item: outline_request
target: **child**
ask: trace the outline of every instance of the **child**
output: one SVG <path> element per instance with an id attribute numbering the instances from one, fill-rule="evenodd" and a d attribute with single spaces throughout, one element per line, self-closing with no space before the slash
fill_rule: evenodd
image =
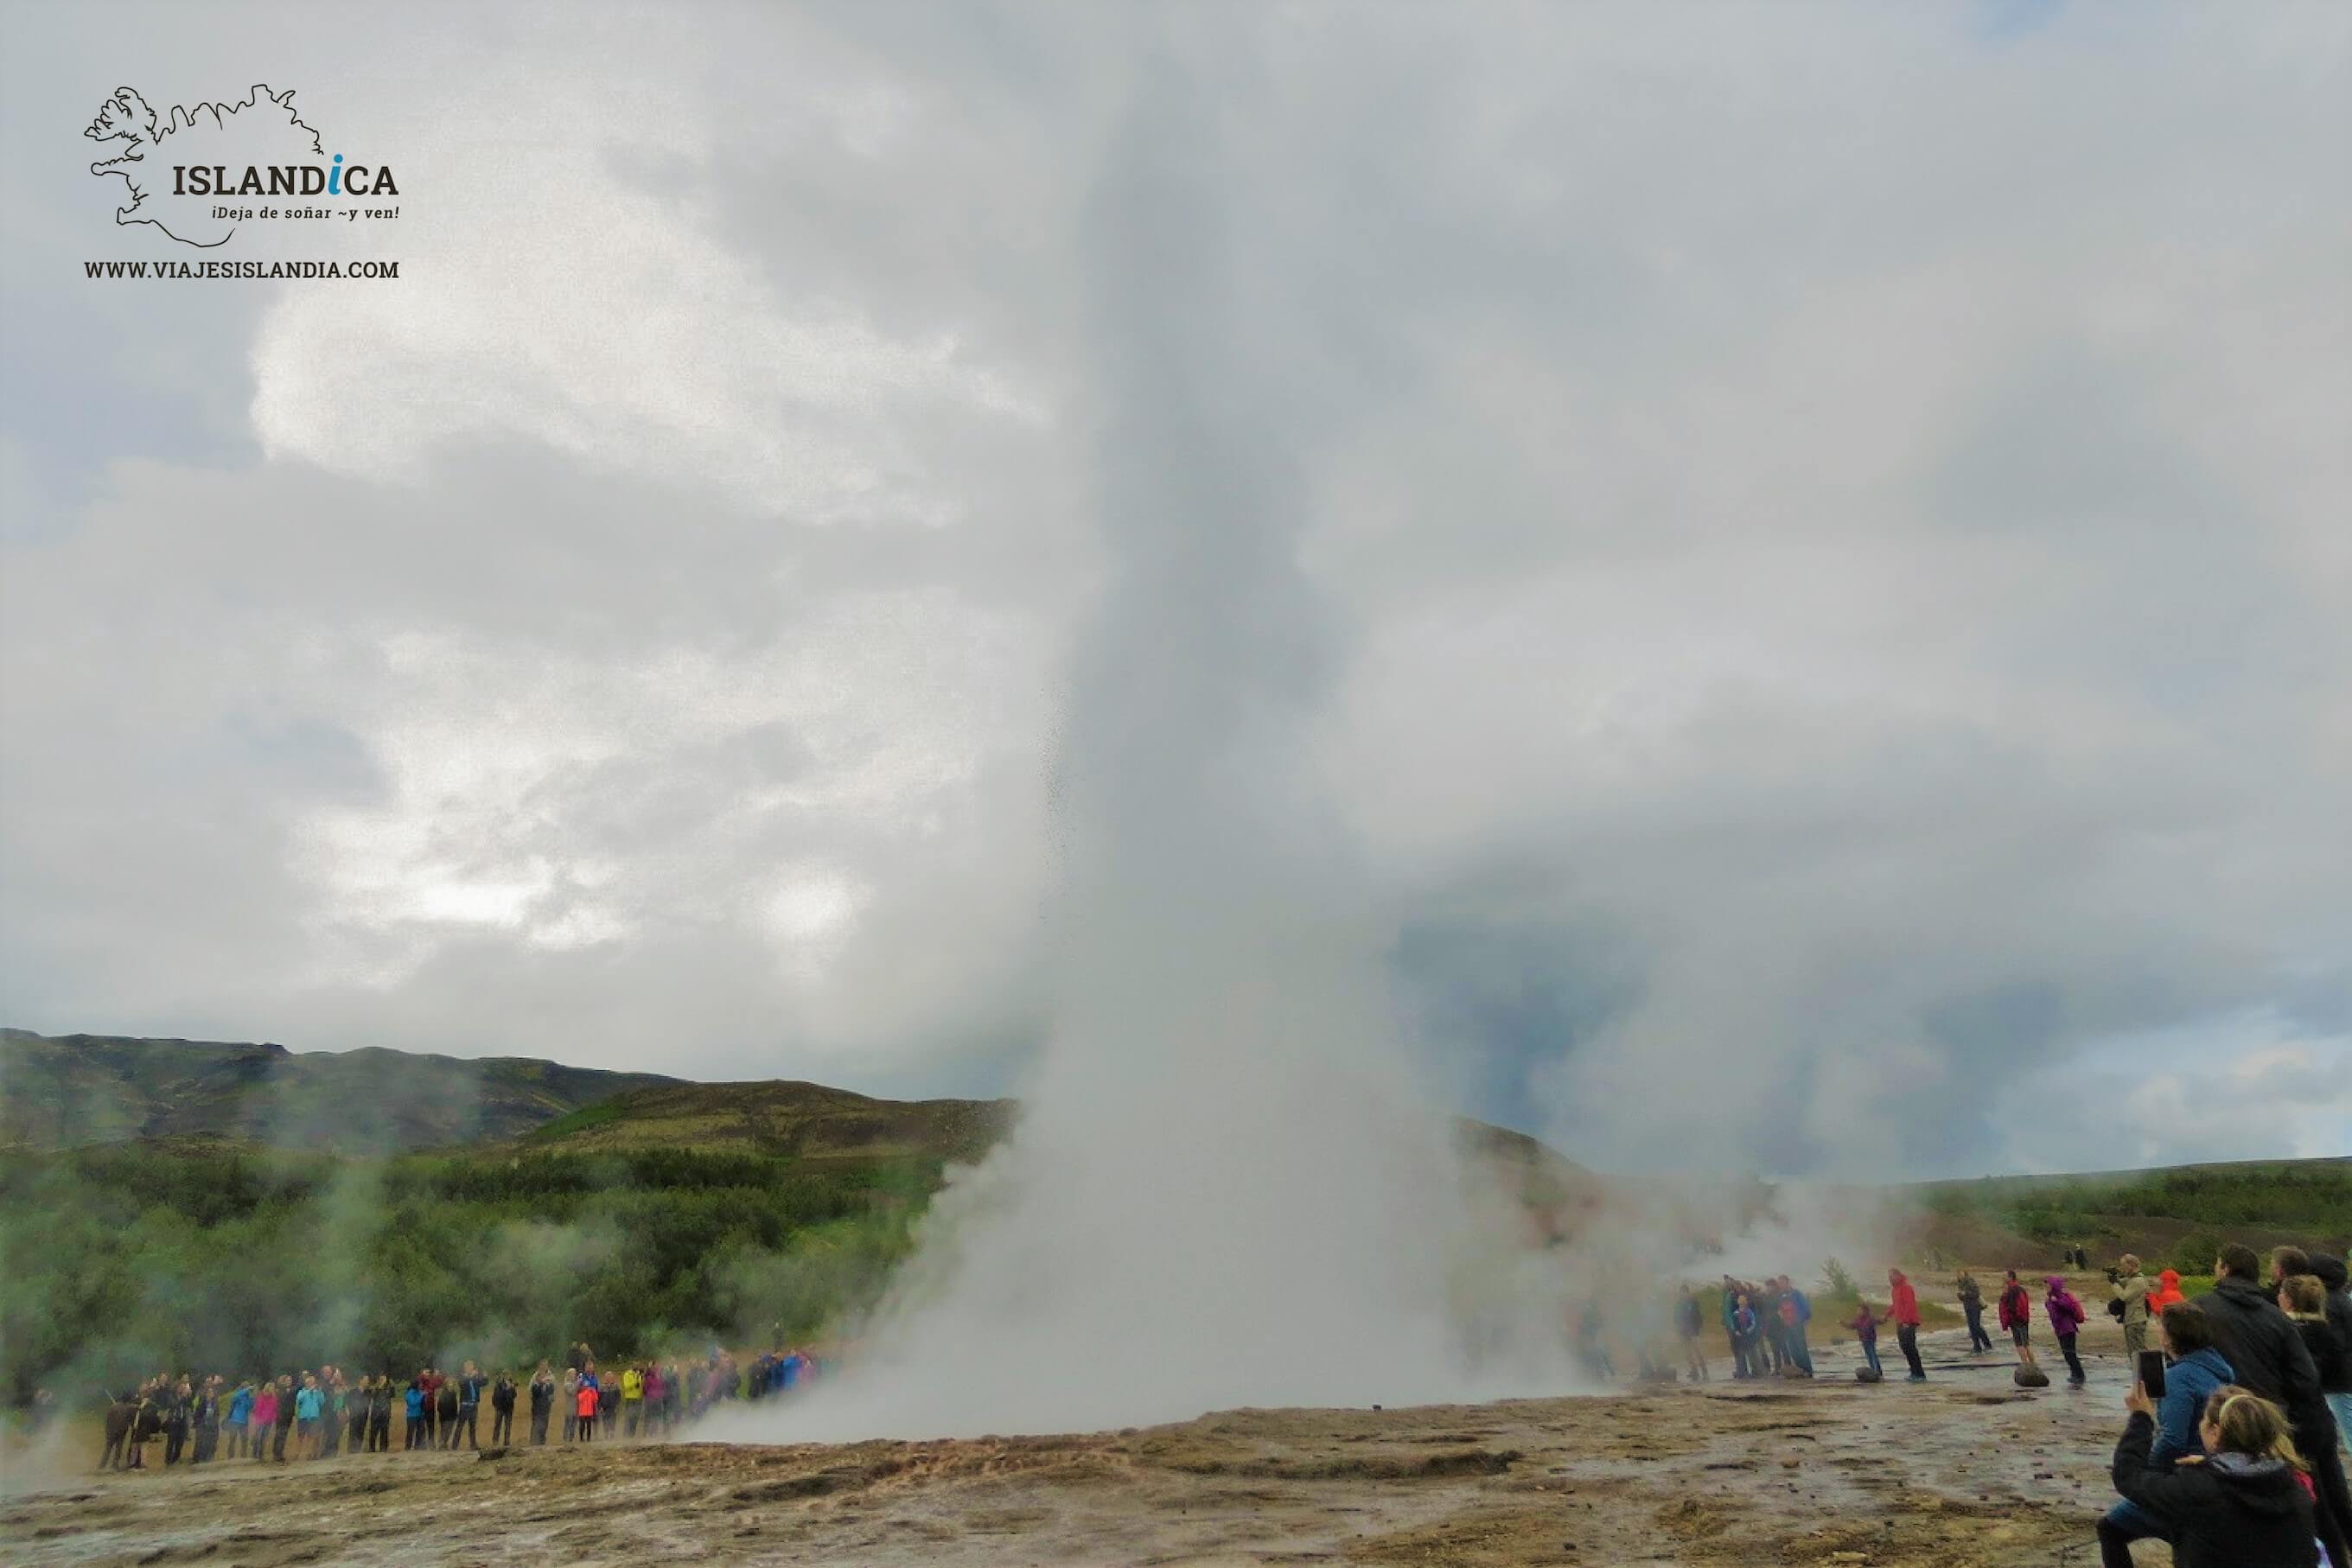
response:
<path id="1" fill-rule="evenodd" d="M 593 1371 L 584 1371 L 580 1374 L 576 1402 L 576 1426 L 577 1439 L 583 1443 L 593 1440 L 600 1392 L 596 1376 Z"/>
<path id="2" fill-rule="evenodd" d="M 1883 1370 L 1876 1349 L 1877 1328 L 1880 1321 L 1867 1301 L 1858 1303 L 1857 1314 L 1848 1325 L 1855 1331 L 1861 1352 L 1870 1371 L 1883 1377 Z"/>

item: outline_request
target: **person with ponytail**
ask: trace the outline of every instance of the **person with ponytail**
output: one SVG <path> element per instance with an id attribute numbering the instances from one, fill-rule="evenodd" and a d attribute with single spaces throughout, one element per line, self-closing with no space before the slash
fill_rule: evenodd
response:
<path id="1" fill-rule="evenodd" d="M 2144 1387 L 2137 1380 L 2125 1403 L 2130 1417 L 2113 1459 L 2113 1479 L 2119 1494 L 2161 1523 L 2177 1568 L 2317 1568 L 2319 1557 L 2311 1477 L 2278 1405 L 2235 1384 L 2216 1389 L 2206 1401 L 2199 1433 L 2205 1452 L 2161 1468 L 2150 1463 L 2156 1413 Z M 2100 1542 L 2104 1568 L 2131 1568 L 2128 1542 L 2102 1533 Z"/>

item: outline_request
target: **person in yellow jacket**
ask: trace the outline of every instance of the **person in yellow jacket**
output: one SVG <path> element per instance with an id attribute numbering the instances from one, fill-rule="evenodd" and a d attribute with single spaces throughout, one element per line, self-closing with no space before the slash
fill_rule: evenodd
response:
<path id="1" fill-rule="evenodd" d="M 623 1436 L 630 1437 L 637 1436 L 644 1405 L 644 1380 L 640 1367 L 630 1365 L 620 1375 L 623 1424 Z"/>

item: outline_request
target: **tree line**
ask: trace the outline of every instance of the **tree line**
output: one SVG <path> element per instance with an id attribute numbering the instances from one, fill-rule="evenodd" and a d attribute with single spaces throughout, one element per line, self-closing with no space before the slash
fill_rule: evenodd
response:
<path id="1" fill-rule="evenodd" d="M 937 1162 L 829 1163 L 680 1148 L 598 1155 L 481 1151 L 354 1161 L 229 1144 L 163 1142 L 0 1155 L 0 1398 L 19 1405 L 45 1385 L 68 1399 L 166 1367 L 243 1372 L 324 1363 L 394 1373 L 473 1357 L 489 1365 L 583 1340 L 614 1356 L 652 1355 L 695 1344 L 813 1337 L 877 1297 L 940 1174 Z"/>

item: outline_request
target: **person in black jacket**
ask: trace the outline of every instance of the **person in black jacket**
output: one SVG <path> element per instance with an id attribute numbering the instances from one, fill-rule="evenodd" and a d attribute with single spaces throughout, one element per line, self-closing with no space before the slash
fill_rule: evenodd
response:
<path id="1" fill-rule="evenodd" d="M 191 1411 L 194 1436 L 194 1445 L 190 1461 L 192 1465 L 210 1462 L 214 1458 L 217 1441 L 220 1415 L 222 1378 L 216 1374 L 208 1377 L 196 1392 Z"/>
<path id="2" fill-rule="evenodd" d="M 531 1424 L 531 1441 L 534 1446 L 543 1446 L 547 1443 L 549 1424 L 556 1390 L 554 1377 L 547 1362 L 542 1360 L 533 1376 L 530 1387 L 530 1406 Z"/>
<path id="3" fill-rule="evenodd" d="M 2303 1466 L 2276 1405 L 2237 1386 L 2226 1387 L 2210 1395 L 2199 1430 L 2207 1455 L 2158 1469 L 2147 1462 L 2154 1432 L 2153 1405 L 2137 1381 L 2126 1402 L 2130 1420 L 2114 1455 L 2112 1472 L 2117 1492 L 2164 1523 L 2172 1542 L 2174 1568 L 2317 1568 L 2314 1507 L 2305 1489 Z M 2104 1568 L 2132 1568 L 2128 1542 L 2101 1537 Z"/>
<path id="4" fill-rule="evenodd" d="M 493 1446 L 503 1447 L 512 1442 L 512 1431 L 517 1389 L 511 1375 L 502 1371 L 492 1385 L 490 1398 L 493 1410 Z"/>
<path id="5" fill-rule="evenodd" d="M 369 1409 L 369 1422 L 367 1435 L 367 1450 L 372 1453 L 388 1452 L 390 1425 L 395 1403 L 403 1403 L 401 1395 L 387 1373 L 379 1373 L 373 1380 Z"/>
<path id="6" fill-rule="evenodd" d="M 165 1394 L 163 1404 L 163 1430 L 165 1441 L 164 1464 L 170 1466 L 180 1462 L 186 1446 L 192 1421 L 193 1393 L 189 1380 L 184 1378 Z"/>
<path id="7" fill-rule="evenodd" d="M 343 1440 L 347 1452 L 356 1455 L 365 1452 L 366 1437 L 373 1404 L 372 1380 L 362 1373 L 345 1389 L 345 1426 Z"/>
<path id="8" fill-rule="evenodd" d="M 2352 1544 L 2347 1544 L 2347 1526 L 2352 1526 L 2352 1496 L 2348 1496 L 2333 1415 L 2322 1396 L 2316 1367 L 2295 1327 L 2260 1282 L 2260 1264 L 2250 1248 L 2235 1244 L 2223 1247 L 2216 1263 L 2217 1282 L 2214 1290 L 2198 1299 L 2212 1327 L 2215 1346 L 2234 1369 L 2237 1384 L 2282 1408 L 2295 1446 L 2305 1458 L 2317 1491 L 2316 1530 L 2333 1564 L 2352 1564 Z"/>
<path id="9" fill-rule="evenodd" d="M 439 1446 L 449 1450 L 456 1447 L 458 1436 L 460 1400 L 458 1379 L 448 1378 L 444 1380 L 435 1394 L 436 1426 L 428 1429 L 428 1440 L 434 1431 L 437 1431 Z"/>
<path id="10" fill-rule="evenodd" d="M 2352 1351 L 2340 1337 L 2327 1311 L 2328 1291 L 2316 1274 L 2299 1274 L 2280 1280 L 2275 1300 L 2294 1325 L 2315 1363 L 2323 1394 L 2345 1391 L 2347 1362 L 2352 1362 Z"/>
<path id="11" fill-rule="evenodd" d="M 2347 1290 L 2347 1273 L 2345 1260 L 2329 1255 L 2313 1254 L 2310 1258 L 2312 1272 L 2326 1288 L 2326 1314 L 2344 1352 L 2331 1378 L 2329 1368 L 2320 1368 L 2322 1390 L 2336 1420 L 2340 1445 L 2352 1453 L 2352 1290 Z"/>
<path id="12" fill-rule="evenodd" d="M 488 1382 L 471 1360 L 467 1360 L 457 1381 L 458 1397 L 457 1422 L 449 1437 L 448 1447 L 455 1449 L 461 1435 L 467 1447 L 478 1451 L 478 1411 L 482 1394 Z"/>
<path id="13" fill-rule="evenodd" d="M 288 1445 L 297 1419 L 296 1402 L 297 1384 L 290 1374 L 281 1374 L 278 1379 L 278 1405 L 270 1456 L 273 1462 L 285 1463 Z"/>

